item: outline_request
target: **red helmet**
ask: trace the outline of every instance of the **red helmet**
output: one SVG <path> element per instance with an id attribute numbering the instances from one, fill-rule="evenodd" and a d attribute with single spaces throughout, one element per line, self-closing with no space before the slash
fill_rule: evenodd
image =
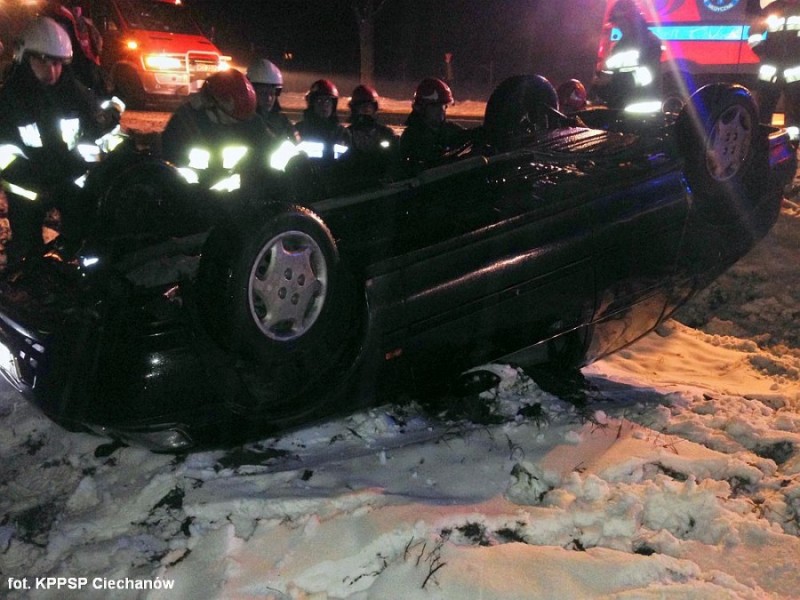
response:
<path id="1" fill-rule="evenodd" d="M 255 114 L 257 103 L 256 94 L 252 85 L 245 75 L 236 69 L 230 68 L 211 75 L 206 81 L 204 89 L 222 111 L 234 119 L 242 121 L 250 118 Z"/>
<path id="2" fill-rule="evenodd" d="M 307 93 L 306 98 L 309 102 L 318 97 L 330 97 L 338 100 L 339 94 L 338 90 L 332 81 L 325 79 L 321 79 L 314 82 Z"/>
<path id="3" fill-rule="evenodd" d="M 379 96 L 376 90 L 372 87 L 368 85 L 360 84 L 353 90 L 349 104 L 351 108 L 359 105 L 373 103 L 377 106 Z"/>
<path id="4" fill-rule="evenodd" d="M 413 103 L 422 105 L 429 104 L 450 104 L 454 103 L 454 96 L 449 86 L 442 80 L 435 78 L 425 78 L 419 84 L 414 95 Z"/>
<path id="5" fill-rule="evenodd" d="M 576 112 L 585 108 L 587 101 L 587 92 L 585 87 L 578 79 L 571 79 L 562 83 L 557 90 L 559 105 L 562 111 L 569 112 Z"/>

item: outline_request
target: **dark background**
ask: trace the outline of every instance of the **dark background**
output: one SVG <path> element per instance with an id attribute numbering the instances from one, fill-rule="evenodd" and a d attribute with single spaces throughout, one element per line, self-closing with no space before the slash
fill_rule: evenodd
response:
<path id="1" fill-rule="evenodd" d="M 461 90 L 482 94 L 506 76 L 521 73 L 541 73 L 556 83 L 575 77 L 585 81 L 591 77 L 605 6 L 605 0 L 389 0 L 375 22 L 375 79 L 408 83 L 427 76 L 446 77 L 445 53 L 452 53 L 451 82 Z M 257 55 L 268 58 L 286 71 L 357 75 L 359 71 L 359 37 L 351 0 L 186 0 L 207 32 L 213 31 L 215 43 L 242 64 Z"/>

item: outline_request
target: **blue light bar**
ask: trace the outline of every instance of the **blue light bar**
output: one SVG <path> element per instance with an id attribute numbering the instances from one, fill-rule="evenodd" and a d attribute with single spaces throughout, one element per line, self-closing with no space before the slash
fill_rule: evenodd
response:
<path id="1" fill-rule="evenodd" d="M 743 41 L 748 39 L 750 25 L 680 25 L 668 26 L 662 25 L 649 27 L 662 41 Z M 611 41 L 617 41 L 622 38 L 619 28 L 613 28 L 610 37 Z"/>

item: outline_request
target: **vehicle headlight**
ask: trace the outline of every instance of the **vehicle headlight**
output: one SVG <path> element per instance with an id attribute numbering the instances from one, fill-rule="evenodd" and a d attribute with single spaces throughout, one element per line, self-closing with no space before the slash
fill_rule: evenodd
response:
<path id="1" fill-rule="evenodd" d="M 161 54 L 153 54 L 144 56 L 144 61 L 145 67 L 151 70 L 168 71 L 178 71 L 183 70 L 183 61 L 178 57 Z"/>

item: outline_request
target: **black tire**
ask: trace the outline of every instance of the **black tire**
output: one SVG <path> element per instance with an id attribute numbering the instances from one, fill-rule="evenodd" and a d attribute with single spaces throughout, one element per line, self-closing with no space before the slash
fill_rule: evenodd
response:
<path id="1" fill-rule="evenodd" d="M 261 407 L 273 411 L 269 416 L 278 419 L 292 418 L 306 410 L 291 400 L 325 387 L 334 388 L 354 359 L 360 331 L 360 307 L 351 280 L 342 268 L 332 235 L 318 216 L 306 208 L 291 206 L 275 209 L 270 216 L 243 220 L 215 228 L 204 247 L 198 278 L 199 304 L 211 336 L 220 345 L 256 368 L 246 370 L 245 383 Z"/>
<path id="2" fill-rule="evenodd" d="M 756 104 L 749 91 L 740 85 L 712 84 L 703 87 L 694 94 L 681 112 L 676 123 L 679 143 L 685 159 L 687 176 L 692 189 L 701 199 L 739 201 L 747 196 L 747 177 L 752 165 L 757 137 L 758 121 Z"/>
<path id="3" fill-rule="evenodd" d="M 139 78 L 135 71 L 128 67 L 121 67 L 114 71 L 113 80 L 113 86 L 116 94 L 120 96 L 125 103 L 127 108 L 140 110 L 146 107 L 147 96 Z"/>
<path id="4" fill-rule="evenodd" d="M 517 75 L 509 78 L 500 83 L 488 100 L 484 118 L 484 127 L 489 143 L 502 151 L 518 146 L 523 138 L 536 132 L 553 127 L 557 122 L 558 98 L 556 90 L 545 77 L 538 75 Z"/>
<path id="5" fill-rule="evenodd" d="M 678 115 L 688 102 L 690 98 L 697 90 L 699 86 L 696 85 L 694 77 L 685 71 L 668 69 L 663 75 L 661 85 L 662 109 L 663 113 Z"/>
<path id="6" fill-rule="evenodd" d="M 117 240 L 130 245 L 134 240 L 149 241 L 188 235 L 207 229 L 211 220 L 205 197 L 201 196 L 184 180 L 173 166 L 161 160 L 145 155 L 121 155 L 117 157 L 109 157 L 108 165 L 101 164 L 102 170 L 91 183 L 91 192 L 97 193 L 98 200 L 94 230 L 98 239 L 111 241 Z"/>

